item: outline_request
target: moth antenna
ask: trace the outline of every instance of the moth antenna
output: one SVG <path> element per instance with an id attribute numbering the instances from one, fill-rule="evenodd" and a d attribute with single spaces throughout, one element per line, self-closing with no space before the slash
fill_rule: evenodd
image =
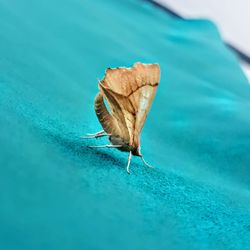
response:
<path id="1" fill-rule="evenodd" d="M 142 155 L 140 155 L 141 159 L 144 164 L 145 165 L 150 168 L 154 168 L 154 167 L 148 164 L 144 159 Z"/>
<path id="2" fill-rule="evenodd" d="M 128 161 L 126 169 L 128 174 L 130 174 L 130 166 L 132 154 L 132 153 L 130 150 L 128 157 Z"/>
<path id="3" fill-rule="evenodd" d="M 86 147 L 93 148 L 116 148 L 123 147 L 123 145 L 116 145 L 109 144 L 105 145 L 99 145 L 95 146 L 97 145 L 92 146 L 88 146 Z"/>

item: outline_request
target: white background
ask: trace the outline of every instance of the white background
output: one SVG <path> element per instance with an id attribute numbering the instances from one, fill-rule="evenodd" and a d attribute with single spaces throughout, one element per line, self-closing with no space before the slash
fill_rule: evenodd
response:
<path id="1" fill-rule="evenodd" d="M 250 56 L 250 0 L 154 0 L 157 2 L 168 7 L 172 10 L 184 17 L 191 18 L 207 18 L 215 22 L 219 29 L 225 41 L 237 48 L 244 53 Z M 243 64 L 242 62 L 242 66 L 245 72 L 250 80 L 250 65 Z"/>

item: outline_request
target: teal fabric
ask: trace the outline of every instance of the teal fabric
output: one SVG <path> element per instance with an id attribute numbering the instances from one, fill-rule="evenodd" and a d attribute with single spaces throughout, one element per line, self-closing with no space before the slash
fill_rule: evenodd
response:
<path id="1" fill-rule="evenodd" d="M 207 20 L 178 20 L 147 2 L 138 0 L 68 0 L 18 1 L 0 0 L 0 191 L 0 249 L 62 249 L 246 249 L 250 249 L 250 90 L 250 86 L 243 74 L 236 58 L 224 45 L 214 24 Z M 142 151 L 146 160 L 155 166 L 154 170 L 144 167 L 139 158 L 133 157 L 131 167 L 131 176 L 126 173 L 127 154 L 114 149 L 88 149 L 86 145 L 101 145 L 107 143 L 107 139 L 81 140 L 80 135 L 101 130 L 93 109 L 93 100 L 97 92 L 97 78 L 102 79 L 106 67 L 130 66 L 137 61 L 148 63 L 159 62 L 162 72 L 157 94 L 142 133 Z"/>

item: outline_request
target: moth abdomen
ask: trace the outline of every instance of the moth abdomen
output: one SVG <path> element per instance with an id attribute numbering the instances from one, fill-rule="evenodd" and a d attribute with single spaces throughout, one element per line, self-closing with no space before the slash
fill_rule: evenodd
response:
<path id="1" fill-rule="evenodd" d="M 104 102 L 102 93 L 100 92 L 99 92 L 96 97 L 95 100 L 95 111 L 99 121 L 101 124 L 105 132 L 109 134 L 113 134 L 117 130 L 117 126 L 115 122 L 113 117 L 110 114 L 106 107 Z"/>

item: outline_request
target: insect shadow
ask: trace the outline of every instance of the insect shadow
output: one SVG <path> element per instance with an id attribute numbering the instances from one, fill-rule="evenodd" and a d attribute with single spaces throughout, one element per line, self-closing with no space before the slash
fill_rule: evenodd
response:
<path id="1" fill-rule="evenodd" d="M 96 148 L 94 149 L 88 147 L 88 143 L 80 138 L 74 134 L 69 134 L 62 136 L 61 134 L 47 133 L 47 137 L 54 142 L 60 145 L 63 150 L 64 151 L 68 153 L 70 152 L 74 157 L 78 157 L 86 163 L 86 159 L 89 163 L 88 165 L 97 166 L 107 169 L 115 166 L 116 167 L 122 168 L 123 159 L 120 159 L 111 152 L 108 152 L 101 149 Z M 99 164 L 94 164 L 94 162 L 99 162 L 104 161 L 104 160 L 108 162 L 104 166 Z"/>

